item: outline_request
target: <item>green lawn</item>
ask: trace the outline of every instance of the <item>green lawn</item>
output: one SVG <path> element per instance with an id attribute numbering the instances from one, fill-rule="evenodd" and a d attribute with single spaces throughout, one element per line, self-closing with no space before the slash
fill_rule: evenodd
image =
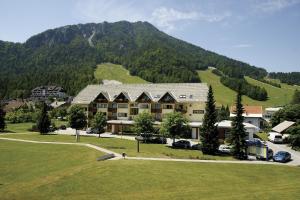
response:
<path id="1" fill-rule="evenodd" d="M 94 73 L 95 78 L 99 80 L 105 80 L 103 79 L 110 80 L 115 80 L 119 81 L 123 83 L 147 83 L 146 81 L 137 76 L 132 76 L 130 75 L 128 70 L 123 67 L 123 66 L 110 63 L 105 63 L 97 66 L 97 68 Z"/>
<path id="2" fill-rule="evenodd" d="M 7 123 L 7 125 L 6 130 L 13 133 L 25 133 L 30 132 L 27 130 L 33 127 L 31 126 L 35 124 L 30 122 L 28 123 L 17 123 L 13 124 L 11 123 Z"/>
<path id="3" fill-rule="evenodd" d="M 257 101 L 250 98 L 246 96 L 243 96 L 243 105 L 260 105 L 264 107 L 268 107 L 281 106 L 286 104 L 290 102 L 295 89 L 300 87 L 295 86 L 291 86 L 286 84 L 281 84 L 283 88 L 278 88 L 262 82 L 253 79 L 247 76 L 246 79 L 249 83 L 263 87 L 267 90 L 269 97 L 268 101 Z M 201 81 L 207 83 L 213 87 L 215 97 L 218 105 L 233 105 L 236 97 L 236 92 L 225 86 L 220 82 L 220 77 L 212 73 L 210 69 L 205 71 L 198 71 Z"/>
<path id="4" fill-rule="evenodd" d="M 232 156 L 217 156 L 203 155 L 201 151 L 194 150 L 174 149 L 166 146 L 162 144 L 146 144 L 140 143 L 140 151 L 141 152 L 137 153 L 137 145 L 136 141 L 126 140 L 128 139 L 108 138 L 100 138 L 94 137 L 82 136 L 80 142 L 85 143 L 93 144 L 110 150 L 119 153 L 125 152 L 128 156 L 148 157 L 171 158 L 188 158 L 193 159 L 216 160 L 233 160 Z M 0 137 L 7 137 L 12 138 L 32 140 L 41 141 L 49 141 L 54 142 L 52 141 L 69 142 L 75 142 L 75 137 L 66 135 L 41 135 L 37 133 L 31 133 L 27 134 L 1 134 Z"/>
<path id="5" fill-rule="evenodd" d="M 0 158 L 1 162 L 0 169 L 0 200 L 23 199 L 91 199 L 122 199 L 126 200 L 137 199 L 225 199 L 231 200 L 250 199 L 270 199 L 275 200 L 300 199 L 300 167 L 264 165 L 195 163 L 125 160 L 97 162 L 96 158 L 102 154 L 88 148 L 65 145 L 38 144 L 4 141 L 0 141 Z"/>

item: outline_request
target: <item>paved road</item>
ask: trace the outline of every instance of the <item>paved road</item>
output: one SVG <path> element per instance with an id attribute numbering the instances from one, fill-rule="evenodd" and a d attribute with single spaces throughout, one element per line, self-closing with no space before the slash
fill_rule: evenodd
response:
<path id="1" fill-rule="evenodd" d="M 160 161 L 168 161 L 183 162 L 187 162 L 208 163 L 221 163 L 242 164 L 265 164 L 282 165 L 286 165 L 295 166 L 299 164 L 292 162 L 290 162 L 286 164 L 271 162 L 266 162 L 253 160 L 239 161 L 218 160 L 206 160 L 186 159 L 179 159 L 163 158 L 159 158 L 139 157 L 126 157 L 126 159 L 135 160 L 139 160 Z M 119 154 L 115 152 L 91 144 L 83 143 L 78 143 L 58 142 L 50 142 L 42 141 L 26 140 L 20 139 L 8 138 L 0 137 L 0 140 L 5 140 L 23 142 L 31 143 L 50 144 L 56 144 L 71 145 L 84 146 L 95 149 L 99 151 L 104 152 L 110 154 L 114 154 L 116 157 L 110 160 L 118 160 L 122 158 L 123 157 Z"/>
<path id="2" fill-rule="evenodd" d="M 292 161 L 289 162 L 290 164 L 295 165 L 299 165 L 300 167 L 300 152 L 298 151 L 296 151 L 292 149 L 285 144 L 275 144 L 271 142 L 267 141 L 267 143 L 268 147 L 272 149 L 274 152 L 274 154 L 278 152 L 279 151 L 286 151 L 290 153 L 291 153 Z"/>

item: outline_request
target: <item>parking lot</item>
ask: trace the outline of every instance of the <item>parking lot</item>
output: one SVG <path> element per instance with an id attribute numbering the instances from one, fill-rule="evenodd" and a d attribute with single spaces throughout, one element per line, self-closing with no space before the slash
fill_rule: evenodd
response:
<path id="1" fill-rule="evenodd" d="M 278 152 L 279 151 L 286 151 L 290 153 L 292 158 L 292 161 L 290 161 L 291 164 L 296 165 L 300 165 L 300 152 L 298 151 L 296 151 L 292 149 L 286 145 L 284 144 L 275 144 L 271 142 L 267 141 L 267 143 L 268 147 L 272 149 L 274 152 L 274 154 Z"/>

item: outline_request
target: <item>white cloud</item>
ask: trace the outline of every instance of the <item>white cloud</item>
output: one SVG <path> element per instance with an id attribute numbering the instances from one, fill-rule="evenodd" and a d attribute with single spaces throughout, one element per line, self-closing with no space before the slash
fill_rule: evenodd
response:
<path id="1" fill-rule="evenodd" d="M 286 8 L 294 5 L 300 3 L 300 0 L 265 0 L 263 1 L 258 1 L 260 2 L 255 5 L 255 10 L 259 11 L 268 12 L 274 12 L 279 11 Z"/>
<path id="2" fill-rule="evenodd" d="M 238 45 L 234 45 L 231 47 L 236 48 L 250 48 L 254 46 L 251 44 L 236 44 Z"/>
<path id="3" fill-rule="evenodd" d="M 175 29 L 176 23 L 176 22 L 181 21 L 187 20 L 191 21 L 203 21 L 212 23 L 213 22 L 218 22 L 222 21 L 226 18 L 231 16 L 231 12 L 225 12 L 224 14 L 220 15 L 210 14 L 212 15 L 201 13 L 203 12 L 191 11 L 187 11 L 187 12 L 176 10 L 172 8 L 161 7 L 156 9 L 152 12 L 152 17 L 150 21 L 156 24 L 160 27 L 164 29 L 165 31 L 169 32 Z"/>
<path id="4" fill-rule="evenodd" d="M 181 27 L 176 24 L 179 22 L 186 23 L 192 21 L 201 21 L 210 23 L 223 21 L 226 17 L 227 18 L 231 16 L 231 12 L 225 12 L 222 14 L 208 14 L 201 12 L 198 10 L 189 10 L 185 11 L 179 10 L 165 6 L 157 6 L 157 4 L 151 4 L 147 6 L 141 1 L 136 0 L 126 1 L 111 0 L 107 1 L 103 0 L 78 0 L 75 7 L 74 15 L 79 18 L 85 22 L 100 22 L 104 21 L 113 22 L 123 20 L 132 21 L 130 22 L 141 21 L 148 21 L 164 31 L 169 32 L 175 30 L 179 27 Z"/>

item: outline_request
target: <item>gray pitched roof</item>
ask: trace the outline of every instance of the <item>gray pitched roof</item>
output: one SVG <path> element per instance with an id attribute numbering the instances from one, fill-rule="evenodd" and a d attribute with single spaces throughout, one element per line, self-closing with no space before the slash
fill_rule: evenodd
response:
<path id="1" fill-rule="evenodd" d="M 272 132 L 273 131 L 280 133 L 292 126 L 294 123 L 295 125 L 295 122 L 289 121 L 283 121 L 283 122 L 272 128 Z"/>
<path id="2" fill-rule="evenodd" d="M 131 101 L 135 101 L 144 91 L 152 97 L 152 101 L 157 102 L 167 91 L 175 98 L 177 102 L 205 102 L 207 97 L 208 88 L 206 83 L 164 83 L 160 84 L 125 84 L 115 85 L 117 84 L 105 85 L 102 84 L 98 85 L 89 85 L 80 92 L 74 99 L 72 103 L 75 104 L 88 104 L 92 102 L 101 92 L 107 94 L 109 101 L 113 101 L 116 96 L 125 91 Z"/>

